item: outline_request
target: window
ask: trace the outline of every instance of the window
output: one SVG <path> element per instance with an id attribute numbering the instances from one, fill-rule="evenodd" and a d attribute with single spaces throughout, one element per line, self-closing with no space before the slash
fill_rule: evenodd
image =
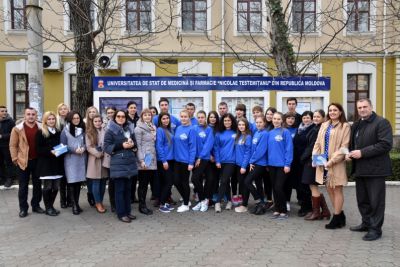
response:
<path id="1" fill-rule="evenodd" d="M 71 74 L 69 75 L 69 79 L 70 97 L 70 106 L 71 110 L 75 110 L 76 105 L 75 101 L 76 97 L 77 85 L 77 75 L 75 74 Z"/>
<path id="2" fill-rule="evenodd" d="M 348 18 L 347 30 L 351 32 L 366 32 L 370 31 L 370 26 L 371 4 L 371 0 L 347 0 L 347 12 L 349 17 Z"/>
<path id="3" fill-rule="evenodd" d="M 151 0 L 126 0 L 126 28 L 129 32 L 146 31 L 151 31 Z"/>
<path id="4" fill-rule="evenodd" d="M 237 31 L 242 32 L 262 32 L 262 4 L 261 0 L 237 0 Z"/>
<path id="5" fill-rule="evenodd" d="M 15 119 L 19 119 L 24 117 L 24 111 L 29 105 L 29 101 L 28 80 L 28 75 L 26 74 L 14 74 L 12 75 L 13 81 L 13 105 L 14 109 L 13 111 L 14 117 Z"/>
<path id="6" fill-rule="evenodd" d="M 294 0 L 292 6 L 292 31 L 301 33 L 306 32 L 316 32 L 316 0 Z"/>
<path id="7" fill-rule="evenodd" d="M 21 30 L 26 29 L 26 14 L 25 12 L 26 0 L 10 0 L 11 14 L 11 29 Z"/>
<path id="8" fill-rule="evenodd" d="M 182 0 L 182 27 L 183 31 L 207 31 L 207 0 Z"/>
<path id="9" fill-rule="evenodd" d="M 356 101 L 362 98 L 369 98 L 370 80 L 370 74 L 348 74 L 347 77 L 347 117 L 348 121 L 353 121 L 357 120 L 358 116 L 356 105 Z"/>

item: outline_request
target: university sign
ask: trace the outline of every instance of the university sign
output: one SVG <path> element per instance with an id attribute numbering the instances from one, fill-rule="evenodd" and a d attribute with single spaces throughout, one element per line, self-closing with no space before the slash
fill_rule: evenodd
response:
<path id="1" fill-rule="evenodd" d="M 183 90 L 196 91 L 219 90 L 257 91 L 275 90 L 288 91 L 315 91 L 319 90 L 326 91 L 330 90 L 330 77 L 250 77 L 246 76 L 230 77 L 201 77 L 197 76 L 171 77 L 97 77 L 93 78 L 93 91 L 139 91 L 162 90 Z"/>

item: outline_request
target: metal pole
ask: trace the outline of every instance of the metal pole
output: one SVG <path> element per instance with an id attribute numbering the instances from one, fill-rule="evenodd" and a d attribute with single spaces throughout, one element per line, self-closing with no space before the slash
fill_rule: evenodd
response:
<path id="1" fill-rule="evenodd" d="M 38 118 L 41 119 L 43 112 L 43 62 L 42 27 L 42 9 L 39 5 L 39 0 L 28 0 L 26 5 L 27 25 L 28 54 L 28 69 L 29 83 L 28 87 L 29 93 L 29 105 L 34 108 L 38 111 Z"/>

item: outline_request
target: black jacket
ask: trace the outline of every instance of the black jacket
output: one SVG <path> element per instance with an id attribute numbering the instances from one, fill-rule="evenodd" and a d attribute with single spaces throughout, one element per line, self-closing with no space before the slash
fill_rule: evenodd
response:
<path id="1" fill-rule="evenodd" d="M 353 159 L 352 163 L 352 174 L 356 177 L 386 177 L 392 175 L 392 168 L 389 153 L 393 145 L 393 141 L 392 128 L 388 120 L 385 119 L 373 112 L 373 113 L 367 120 L 359 120 L 354 123 L 351 130 L 351 141 L 350 150 L 361 150 L 361 159 Z"/>
<path id="2" fill-rule="evenodd" d="M 54 146 L 60 145 L 60 133 L 58 130 L 55 134 L 49 133 L 49 137 L 44 137 L 41 130 L 39 130 L 36 135 L 36 149 L 38 154 L 38 158 L 36 170 L 37 174 L 39 177 L 60 175 L 64 175 L 63 162 L 63 156 L 57 157 L 51 153 Z"/>
<path id="3" fill-rule="evenodd" d="M 10 134 L 11 134 L 12 129 L 15 125 L 15 123 L 13 119 L 11 117 L 7 116 L 6 118 L 0 121 L 0 136 L 1 134 L 0 143 L 0 147 L 9 147 Z"/>

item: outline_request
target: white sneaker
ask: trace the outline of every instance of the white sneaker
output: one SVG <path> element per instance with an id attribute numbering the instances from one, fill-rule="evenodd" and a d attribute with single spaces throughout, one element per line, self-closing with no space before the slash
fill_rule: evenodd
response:
<path id="1" fill-rule="evenodd" d="M 202 206 L 202 202 L 198 202 L 197 205 L 192 208 L 193 211 L 200 211 L 200 210 Z"/>
<path id="2" fill-rule="evenodd" d="M 225 208 L 227 210 L 231 210 L 232 208 L 232 202 L 230 201 L 228 201 Z"/>
<path id="3" fill-rule="evenodd" d="M 240 206 L 235 208 L 235 212 L 240 213 L 247 212 L 248 211 L 247 207 L 246 207 L 242 205 Z"/>
<path id="4" fill-rule="evenodd" d="M 216 213 L 220 213 L 221 211 L 221 204 L 219 203 L 215 203 L 215 211 Z"/>
<path id="5" fill-rule="evenodd" d="M 286 202 L 287 209 L 288 213 L 290 210 L 290 202 Z"/>
<path id="6" fill-rule="evenodd" d="M 208 209 L 209 202 L 208 199 L 206 199 L 201 202 L 201 206 L 200 211 L 202 212 L 206 212 Z"/>
<path id="7" fill-rule="evenodd" d="M 189 206 L 187 205 L 182 204 L 179 208 L 178 206 L 177 212 L 180 213 L 186 212 L 190 210 Z"/>

